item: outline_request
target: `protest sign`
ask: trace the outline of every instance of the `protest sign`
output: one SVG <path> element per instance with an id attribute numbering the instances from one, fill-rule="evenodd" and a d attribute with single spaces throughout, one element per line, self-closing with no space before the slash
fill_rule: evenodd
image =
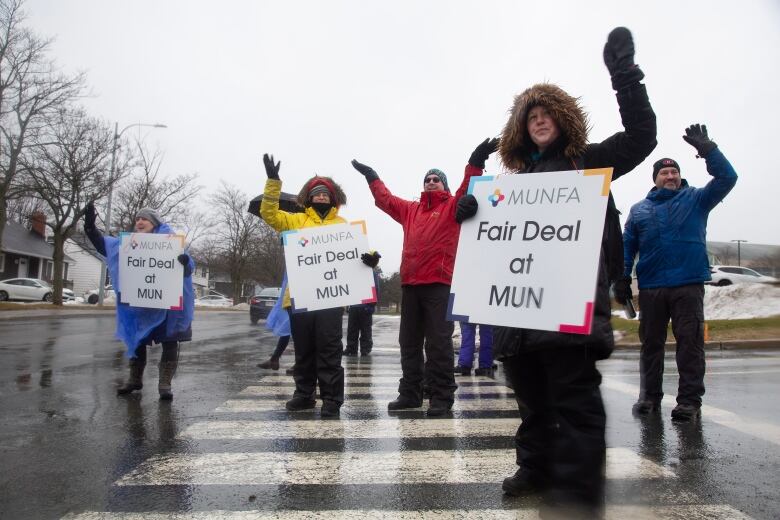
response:
<path id="1" fill-rule="evenodd" d="M 358 221 L 351 223 L 302 228 L 283 232 L 282 235 L 292 308 L 294 313 L 365 303 L 376 302 L 376 288 L 374 284 L 373 271 L 361 261 L 361 254 L 369 252 L 365 221 Z"/>
<path id="2" fill-rule="evenodd" d="M 178 310 L 183 309 L 183 267 L 177 258 L 184 250 L 184 236 L 171 234 L 141 233 L 122 233 L 119 255 L 120 302 L 135 307 L 139 307 Z"/>
<path id="3" fill-rule="evenodd" d="M 590 333 L 591 328 L 605 213 L 608 200 L 612 168 L 579 171 L 545 172 L 514 175 L 472 177 L 469 190 L 479 201 L 478 213 L 461 226 L 447 319 L 503 326 L 584 334 Z"/>

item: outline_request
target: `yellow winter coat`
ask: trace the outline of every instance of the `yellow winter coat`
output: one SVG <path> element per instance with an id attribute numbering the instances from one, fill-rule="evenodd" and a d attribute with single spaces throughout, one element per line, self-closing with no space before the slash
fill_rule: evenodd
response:
<path id="1" fill-rule="evenodd" d="M 266 223 L 279 232 L 317 226 L 346 223 L 346 220 L 338 215 L 338 207 L 332 207 L 323 220 L 312 207 L 307 207 L 304 213 L 292 213 L 279 210 L 279 200 L 283 181 L 276 179 L 267 179 L 263 197 L 260 207 L 260 216 Z M 285 292 L 283 305 L 286 309 L 291 305 L 288 288 Z"/>

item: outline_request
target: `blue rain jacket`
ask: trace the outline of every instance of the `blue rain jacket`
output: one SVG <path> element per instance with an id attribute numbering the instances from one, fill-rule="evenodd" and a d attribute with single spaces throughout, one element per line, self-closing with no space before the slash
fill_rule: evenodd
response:
<path id="1" fill-rule="evenodd" d="M 285 272 L 282 282 L 280 296 L 276 303 L 270 312 L 266 320 L 266 328 L 278 337 L 287 336 L 291 335 L 291 332 L 289 316 L 287 310 L 283 307 L 284 297 L 287 286 L 287 276 Z"/>
<path id="2" fill-rule="evenodd" d="M 645 199 L 632 206 L 624 228 L 624 276 L 631 276 L 635 255 L 639 254 L 636 270 L 639 289 L 649 289 L 702 283 L 711 279 L 706 247 L 706 229 L 709 212 L 729 193 L 736 183 L 737 175 L 732 166 L 719 149 L 715 148 L 705 157 L 708 173 L 714 177 L 704 188 L 690 187 L 684 179 L 679 190 L 658 189 L 654 186 Z"/>
<path id="3" fill-rule="evenodd" d="M 134 358 L 137 347 L 143 344 L 158 343 L 165 341 L 187 341 L 191 339 L 191 325 L 194 314 L 194 294 L 191 275 L 183 278 L 183 310 L 173 310 L 133 307 L 121 302 L 121 281 L 119 277 L 119 254 L 121 239 L 104 235 L 107 264 L 117 298 L 116 313 L 116 338 L 124 342 L 127 348 L 127 357 Z M 154 233 L 165 234 L 175 233 L 168 224 L 163 223 L 155 229 Z M 190 271 L 194 272 L 195 264 L 190 256 Z"/>

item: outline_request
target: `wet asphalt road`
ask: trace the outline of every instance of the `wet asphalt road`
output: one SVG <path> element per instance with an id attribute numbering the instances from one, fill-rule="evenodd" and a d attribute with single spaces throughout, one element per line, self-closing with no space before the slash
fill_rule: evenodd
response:
<path id="1" fill-rule="evenodd" d="M 378 316 L 375 322 L 375 352 L 368 359 L 346 359 L 348 396 L 339 421 L 319 419 L 319 410 L 294 413 L 283 412 L 283 402 L 292 392 L 292 380 L 281 372 L 263 372 L 254 366 L 268 356 L 276 343 L 261 324 L 252 326 L 246 313 L 198 313 L 194 328 L 195 340 L 182 348 L 172 403 L 158 402 L 156 388 L 158 349 L 151 349 L 143 393 L 119 399 L 114 390 L 126 377 L 125 349 L 113 339 L 114 316 L 0 320 L 0 518 L 113 518 L 87 512 L 169 513 L 190 513 L 201 518 L 231 518 L 231 512 L 304 511 L 286 513 L 289 518 L 307 517 L 311 511 L 328 511 L 331 518 L 366 510 L 465 513 L 465 517 L 533 517 L 537 500 L 502 497 L 499 481 L 514 471 L 512 434 L 518 423 L 510 391 L 497 379 L 461 377 L 454 419 L 424 420 L 424 409 L 388 416 L 385 404 L 394 398 L 399 368 L 396 342 L 398 319 Z M 702 421 L 678 427 L 668 418 L 673 402 L 665 403 L 663 414 L 641 421 L 629 413 L 638 387 L 637 352 L 621 351 L 600 364 L 608 416 L 608 514 L 612 519 L 644 513 L 650 517 L 689 518 L 780 518 L 780 351 L 708 351 L 707 393 Z M 672 357 L 667 359 L 665 388 L 673 400 L 677 377 Z M 282 357 L 283 368 L 292 364 L 291 350 Z"/>

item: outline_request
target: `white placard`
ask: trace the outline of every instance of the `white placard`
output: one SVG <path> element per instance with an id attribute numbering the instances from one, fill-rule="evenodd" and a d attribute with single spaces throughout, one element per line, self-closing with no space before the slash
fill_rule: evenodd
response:
<path id="1" fill-rule="evenodd" d="M 472 177 L 469 190 L 479 201 L 478 213 L 461 226 L 447 319 L 521 328 L 588 334 L 591 328 L 605 213 L 608 199 L 612 168 L 579 171 L 547 172 L 513 175 Z"/>
<path id="2" fill-rule="evenodd" d="M 361 254 L 369 252 L 365 221 L 350 222 L 352 223 L 302 228 L 283 232 L 282 237 L 293 313 L 376 302 L 376 288 L 374 284 L 373 271 L 361 261 Z"/>
<path id="3" fill-rule="evenodd" d="M 119 255 L 120 302 L 135 307 L 181 310 L 183 306 L 183 267 L 176 258 L 184 252 L 184 236 L 172 234 L 140 233 L 122 233 Z"/>

